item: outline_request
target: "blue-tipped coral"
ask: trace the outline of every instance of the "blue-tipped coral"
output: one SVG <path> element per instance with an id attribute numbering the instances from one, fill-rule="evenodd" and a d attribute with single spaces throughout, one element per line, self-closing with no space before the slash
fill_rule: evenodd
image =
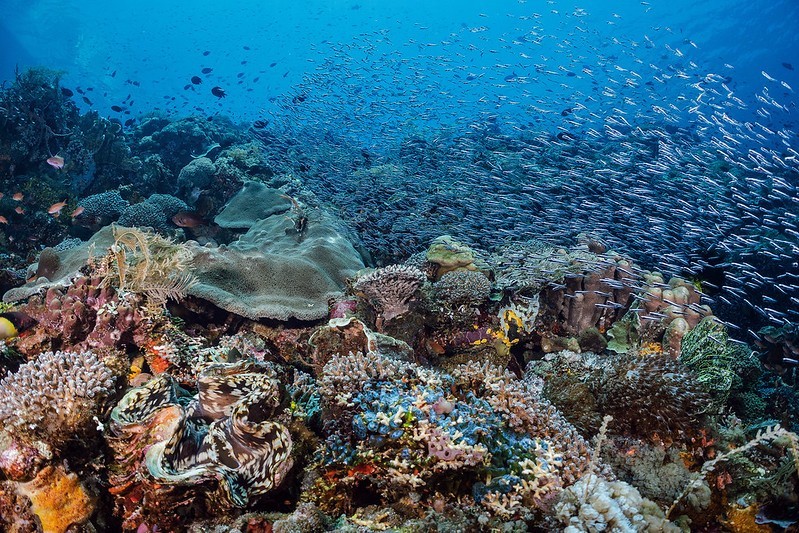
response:
<path id="1" fill-rule="evenodd" d="M 351 512 L 362 499 L 396 507 L 413 504 L 425 509 L 434 507 L 441 494 L 448 494 L 450 502 L 460 502 L 464 509 L 474 505 L 498 519 L 527 518 L 548 507 L 562 488 L 569 485 L 581 476 L 591 453 L 586 442 L 540 394 L 540 385 L 533 380 L 520 381 L 493 365 L 461 365 L 448 374 L 371 353 L 333 357 L 324 368 L 320 388 L 326 420 L 327 441 L 317 460 L 322 473 L 309 493 L 326 512 Z"/>

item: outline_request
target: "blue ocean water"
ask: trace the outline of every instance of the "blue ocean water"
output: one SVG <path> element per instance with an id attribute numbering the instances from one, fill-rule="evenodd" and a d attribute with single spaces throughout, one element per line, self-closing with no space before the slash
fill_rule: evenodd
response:
<path id="1" fill-rule="evenodd" d="M 789 0 L 764 3 L 740 1 L 498 2 L 218 2 L 166 3 L 147 0 L 133 3 L 5 1 L 0 26 L 0 79 L 13 80 L 15 69 L 43 66 L 63 71 L 61 85 L 76 91 L 76 104 L 134 127 L 142 117 L 157 111 L 173 117 L 223 115 L 243 124 L 258 124 L 253 136 L 268 145 L 274 166 L 306 173 L 305 184 L 347 214 L 370 249 L 386 260 L 405 257 L 442 232 L 458 233 L 465 241 L 487 243 L 536 237 L 569 243 L 580 232 L 594 233 L 648 267 L 711 280 L 708 271 L 725 270 L 715 284 L 732 290 L 719 305 L 746 306 L 753 315 L 778 324 L 796 317 L 799 301 L 797 170 L 796 106 L 799 87 L 799 4 Z M 400 159 L 409 171 L 368 191 L 351 179 L 353 169 Z M 414 141 L 443 152 L 439 163 L 413 157 Z M 553 150 L 552 155 L 508 167 L 507 147 L 521 156 Z M 715 160 L 749 175 L 720 179 L 711 173 Z M 366 210 L 372 218 L 351 215 Z"/>

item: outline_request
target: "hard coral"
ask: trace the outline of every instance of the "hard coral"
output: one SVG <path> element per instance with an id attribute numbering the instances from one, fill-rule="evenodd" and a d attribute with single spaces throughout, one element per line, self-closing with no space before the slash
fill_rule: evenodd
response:
<path id="1" fill-rule="evenodd" d="M 529 371 L 544 376 L 548 380 L 545 390 L 551 400 L 563 410 L 564 415 L 575 423 L 592 431 L 596 430 L 597 415 L 610 415 L 614 418 L 610 425 L 611 431 L 655 442 L 665 442 L 688 439 L 698 431 L 710 400 L 692 373 L 683 365 L 664 353 L 642 356 L 636 353 L 599 356 L 589 352 L 579 354 L 567 351 L 548 356 L 546 361 L 532 363 Z M 576 396 L 583 396 L 582 402 L 573 402 Z"/>
<path id="2" fill-rule="evenodd" d="M 177 213 L 181 211 L 186 211 L 190 208 L 187 204 L 178 198 L 167 194 L 153 194 L 144 201 L 130 206 L 125 209 L 120 216 L 118 221 L 120 225 L 131 227 L 151 227 L 158 231 L 167 231 L 175 226 L 170 219 Z"/>
<path id="3" fill-rule="evenodd" d="M 78 206 L 83 208 L 83 212 L 76 218 L 76 223 L 96 228 L 104 226 L 118 219 L 129 205 L 129 202 L 123 199 L 118 191 L 108 191 L 86 197 L 79 202 Z"/>
<path id="4" fill-rule="evenodd" d="M 426 278 L 425 274 L 416 268 L 402 265 L 389 265 L 357 278 L 352 287 L 354 293 L 373 307 L 377 314 L 376 324 L 377 330 L 381 331 L 386 323 L 409 311 L 411 302 Z"/>
<path id="5" fill-rule="evenodd" d="M 63 352 L 40 354 L 35 360 L 21 366 L 18 371 L 5 377 L 0 383 L 0 425 L 13 439 L 25 443 L 41 440 L 54 451 L 76 435 L 88 429 L 92 422 L 92 417 L 99 413 L 104 400 L 113 389 L 113 372 L 91 352 L 73 353 Z"/>
<path id="6" fill-rule="evenodd" d="M 189 294 L 206 300 L 226 310 L 251 319 L 268 318 L 283 320 L 294 318 L 301 320 L 318 320 L 328 315 L 328 299 L 340 295 L 345 281 L 364 265 L 362 260 L 352 245 L 338 229 L 334 221 L 328 217 L 313 218 L 301 234 L 290 220 L 284 216 L 274 215 L 258 221 L 236 241 L 227 246 L 213 247 L 191 247 L 195 254 L 191 262 L 191 271 L 200 281 L 189 289 Z"/>
<path id="7" fill-rule="evenodd" d="M 540 395 L 540 385 L 533 381 L 520 381 L 492 365 L 461 365 L 448 374 L 371 353 L 332 357 L 324 369 L 320 388 L 328 438 L 319 463 L 324 473 L 309 494 L 330 512 L 354 511 L 360 500 L 380 501 L 384 505 L 398 505 L 409 492 L 420 506 L 432 506 L 441 493 L 464 505 L 473 498 L 492 515 L 501 517 L 526 516 L 545 508 L 561 488 L 575 482 L 584 471 L 590 452 L 585 440 Z"/>

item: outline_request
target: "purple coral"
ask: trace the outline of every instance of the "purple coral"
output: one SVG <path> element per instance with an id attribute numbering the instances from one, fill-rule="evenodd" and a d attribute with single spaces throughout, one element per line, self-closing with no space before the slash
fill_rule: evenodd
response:
<path id="1" fill-rule="evenodd" d="M 357 279 L 353 285 L 353 289 L 356 295 L 365 299 L 378 312 L 377 325 L 378 330 L 382 329 L 383 324 L 390 321 L 407 312 L 414 295 L 424 282 L 426 277 L 422 271 L 414 267 L 403 265 L 390 265 L 374 271 Z"/>

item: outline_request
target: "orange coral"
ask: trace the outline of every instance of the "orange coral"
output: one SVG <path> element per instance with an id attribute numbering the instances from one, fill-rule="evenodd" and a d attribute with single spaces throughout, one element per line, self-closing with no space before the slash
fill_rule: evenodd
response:
<path id="1" fill-rule="evenodd" d="M 758 509 L 758 505 L 754 504 L 747 507 L 742 507 L 732 504 L 725 511 L 726 519 L 720 519 L 720 523 L 733 533 L 768 533 L 772 531 L 770 527 L 766 525 L 757 524 L 755 519 Z"/>
<path id="2" fill-rule="evenodd" d="M 44 533 L 65 533 L 70 526 L 85 523 L 94 511 L 94 501 L 87 493 L 75 474 L 69 473 L 61 466 L 48 466 L 41 470 L 35 479 L 26 483 L 18 483 L 17 492 L 31 499 L 33 512 L 38 516 Z"/>

